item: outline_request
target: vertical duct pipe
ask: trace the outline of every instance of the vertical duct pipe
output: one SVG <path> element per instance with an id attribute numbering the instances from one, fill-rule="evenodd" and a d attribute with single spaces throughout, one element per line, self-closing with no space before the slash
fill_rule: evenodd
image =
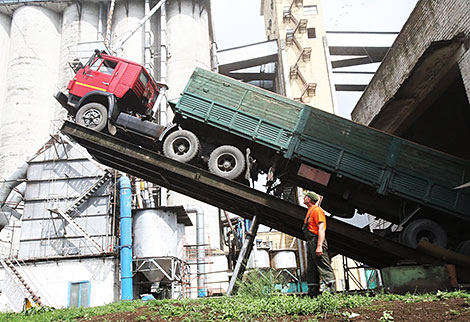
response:
<path id="1" fill-rule="evenodd" d="M 107 22 L 107 26 L 106 33 L 104 41 L 105 46 L 110 47 L 109 45 L 111 33 L 112 21 L 113 14 L 114 12 L 115 0 L 112 0 L 110 5 L 108 15 Z"/>
<path id="2" fill-rule="evenodd" d="M 121 269 L 121 300 L 133 300 L 132 270 L 132 228 L 131 205 L 131 186 L 129 178 L 126 176 L 122 176 L 119 181 L 120 185 L 120 247 Z"/>
<path id="3" fill-rule="evenodd" d="M 104 40 L 103 33 L 103 10 L 104 4 L 100 0 L 99 5 L 98 23 L 97 41 L 98 40 Z"/>
<path id="4" fill-rule="evenodd" d="M 147 19 L 144 24 L 144 66 L 151 76 L 154 76 L 154 71 L 152 67 L 151 60 L 151 47 L 153 39 L 151 31 L 151 24 L 150 19 Z M 144 12 L 145 16 L 149 15 L 150 9 L 150 0 L 145 0 Z"/>
<path id="5" fill-rule="evenodd" d="M 205 243 L 204 212 L 202 208 L 198 206 L 186 205 L 184 207 L 187 213 L 196 213 L 196 234 L 197 256 L 197 282 L 198 296 L 201 297 L 205 296 L 206 292 L 205 277 L 205 262 L 204 264 L 205 251 L 204 247 Z"/>
<path id="6" fill-rule="evenodd" d="M 160 82 L 167 85 L 167 27 L 166 4 L 166 0 L 162 5 L 160 9 L 160 44 L 161 42 L 160 51 Z M 161 100 L 159 106 L 159 114 L 158 118 L 161 125 L 165 125 L 168 123 L 167 114 L 167 108 L 166 87 L 162 87 Z M 160 206 L 167 206 L 168 202 L 167 201 L 168 190 L 162 186 L 160 189 Z"/>

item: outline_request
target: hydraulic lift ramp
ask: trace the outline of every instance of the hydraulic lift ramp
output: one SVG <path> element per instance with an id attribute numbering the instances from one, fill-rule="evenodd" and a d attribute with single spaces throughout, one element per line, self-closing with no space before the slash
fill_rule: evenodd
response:
<path id="1" fill-rule="evenodd" d="M 124 141 L 115 137 L 94 131 L 70 122 L 66 121 L 60 131 L 72 138 L 88 150 L 90 154 L 103 164 L 121 171 L 167 188 L 249 219 L 257 216 L 259 223 L 304 240 L 301 229 L 306 212 L 306 208 L 288 202 L 236 182 L 219 177 L 209 172 L 191 165 L 180 163 L 155 152 Z M 327 239 L 332 252 L 341 254 L 376 268 L 392 266 L 404 261 L 422 264 L 431 263 L 440 263 L 437 259 L 400 244 L 358 228 L 330 217 L 328 221 Z"/>

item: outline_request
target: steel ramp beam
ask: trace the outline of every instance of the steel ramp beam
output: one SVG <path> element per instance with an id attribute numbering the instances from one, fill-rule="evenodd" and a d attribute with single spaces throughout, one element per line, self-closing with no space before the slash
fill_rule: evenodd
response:
<path id="1" fill-rule="evenodd" d="M 160 154 L 102 133 L 98 133 L 70 122 L 66 121 L 60 131 L 72 138 L 87 149 L 91 155 L 103 164 L 199 200 L 249 219 L 258 216 L 259 223 L 304 240 L 301 229 L 306 211 L 304 207 L 293 204 L 236 182 L 222 178 L 196 167 L 169 159 Z M 353 226 L 333 218 L 329 217 L 327 235 L 330 248 L 333 252 L 339 253 L 377 268 L 392 266 L 403 261 L 410 261 L 418 263 L 438 263 L 439 260 L 410 248 Z"/>

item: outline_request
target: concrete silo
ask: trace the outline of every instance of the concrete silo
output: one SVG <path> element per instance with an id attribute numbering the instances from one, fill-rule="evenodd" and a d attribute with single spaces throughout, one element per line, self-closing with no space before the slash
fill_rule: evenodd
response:
<path id="1" fill-rule="evenodd" d="M 77 47 L 80 42 L 86 42 L 102 40 L 103 26 L 103 11 L 105 6 L 101 3 L 100 4 L 87 2 L 83 2 L 80 7 L 74 4 L 64 9 L 62 16 L 60 55 L 60 67 L 57 84 L 57 90 L 64 90 L 67 86 L 70 79 L 74 76 L 74 72 L 69 64 L 74 61 L 77 57 L 81 57 Z M 54 121 L 58 121 L 53 125 L 57 125 L 54 130 L 61 124 L 61 120 L 65 119 L 67 115 L 67 111 L 58 105 L 55 111 Z"/>
<path id="2" fill-rule="evenodd" d="M 9 113 L 3 113 L 0 138 L 1 144 L 0 157 L 3 161 L 0 166 L 0 173 L 3 177 L 9 173 L 25 160 L 27 156 L 36 152 L 48 138 L 50 130 L 50 121 L 53 117 L 55 104 L 55 100 L 51 94 L 55 92 L 58 68 L 60 37 L 60 17 L 55 12 L 43 7 L 26 5 L 16 9 L 13 15 L 10 34 L 10 49 L 6 80 L 7 86 L 3 110 Z"/>
<path id="3" fill-rule="evenodd" d="M 3 102 L 5 97 L 6 83 L 6 74 L 7 70 L 6 68 L 8 61 L 9 54 L 10 32 L 11 19 L 7 16 L 1 13 L 0 14 L 0 124 L 2 124 L 2 117 L 4 113 L 2 109 Z"/>
<path id="4" fill-rule="evenodd" d="M 211 42 L 209 34 L 209 1 L 202 0 L 198 1 L 194 0 L 187 0 L 185 1 L 169 1 L 166 8 L 167 20 L 168 54 L 167 67 L 168 69 L 169 99 L 178 98 L 195 67 L 199 67 L 210 70 L 210 46 Z"/>
<path id="5" fill-rule="evenodd" d="M 144 15 L 144 1 L 117 1 L 115 6 L 113 18 L 112 17 L 113 24 L 112 32 L 113 34 L 111 47 L 115 46 L 118 40 L 129 32 L 129 30 L 136 26 L 143 17 Z M 122 48 L 118 48 L 117 55 L 139 63 L 143 63 L 144 41 L 144 28 L 140 28 L 123 44 Z"/>
<path id="6" fill-rule="evenodd" d="M 168 99 L 174 99 L 179 97 L 191 75 L 196 67 L 200 67 L 211 71 L 211 48 L 210 25 L 210 8 L 209 1 L 201 1 L 189 0 L 187 1 L 168 1 L 166 7 L 166 23 L 168 50 L 167 67 Z M 218 245 L 219 241 L 219 227 L 213 223 L 218 223 L 218 209 L 214 207 L 177 193 L 171 192 L 168 197 L 168 205 L 198 205 L 203 209 L 206 217 L 205 226 L 206 234 L 211 236 L 211 244 Z M 196 233 L 192 229 L 186 232 L 187 234 L 186 239 L 189 244 L 195 244 L 196 240 Z M 195 214 L 190 214 L 191 220 L 195 221 Z M 172 116 L 168 114 L 168 121 L 170 121 Z"/>

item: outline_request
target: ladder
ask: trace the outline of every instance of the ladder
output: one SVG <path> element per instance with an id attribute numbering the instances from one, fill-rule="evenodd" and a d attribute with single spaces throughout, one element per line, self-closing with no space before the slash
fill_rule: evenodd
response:
<path id="1" fill-rule="evenodd" d="M 33 305 L 41 306 L 42 304 L 40 297 L 36 294 L 28 284 L 12 262 L 6 258 L 0 258 L 0 262 L 3 267 L 16 284 L 21 290 L 25 296 L 31 303 Z M 19 263 L 16 264 L 19 266 Z"/>

